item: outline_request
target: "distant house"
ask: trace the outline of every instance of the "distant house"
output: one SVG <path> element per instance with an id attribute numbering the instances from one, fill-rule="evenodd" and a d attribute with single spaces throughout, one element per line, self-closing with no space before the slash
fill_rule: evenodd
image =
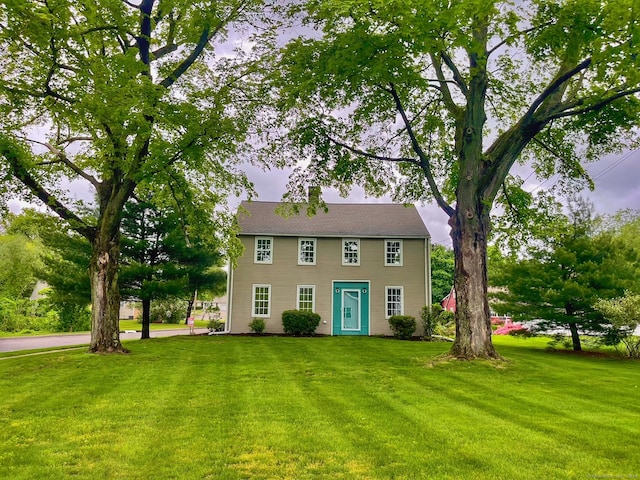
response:
<path id="1" fill-rule="evenodd" d="M 450 311 L 455 313 L 456 309 L 456 293 L 453 286 L 449 294 L 445 296 L 441 302 L 441 304 L 444 310 Z M 491 324 L 500 324 L 511 323 L 512 319 L 509 315 L 499 315 L 492 311 L 490 314 Z M 490 287 L 489 290 L 495 290 L 495 288 Z"/>
<path id="2" fill-rule="evenodd" d="M 300 215 L 285 217 L 276 214 L 277 202 L 243 202 L 239 212 L 240 240 L 244 247 L 244 253 L 229 274 L 227 331 L 234 333 L 250 332 L 249 323 L 255 318 L 266 319 L 266 332 L 282 333 L 282 311 L 294 309 L 307 310 L 320 314 L 322 321 L 316 333 L 330 335 L 391 335 L 387 319 L 394 314 L 412 315 L 419 321 L 420 310 L 431 299 L 430 235 L 415 207 L 395 204 L 329 204 L 327 213 L 321 212 L 314 216 Z"/>

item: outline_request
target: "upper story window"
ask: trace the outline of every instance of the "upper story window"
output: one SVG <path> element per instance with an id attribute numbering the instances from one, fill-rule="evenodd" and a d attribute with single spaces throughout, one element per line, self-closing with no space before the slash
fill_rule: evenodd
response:
<path id="1" fill-rule="evenodd" d="M 360 265 L 360 239 L 343 239 L 342 244 L 342 265 L 351 265 L 355 266 Z"/>
<path id="2" fill-rule="evenodd" d="M 385 266 L 403 266 L 403 244 L 402 240 L 385 240 Z"/>
<path id="3" fill-rule="evenodd" d="M 300 238 L 298 241 L 298 265 L 316 265 L 316 239 L 310 238 Z"/>
<path id="4" fill-rule="evenodd" d="M 271 264 L 273 257 L 273 237 L 256 237 L 255 242 L 254 263 L 258 263 Z"/>

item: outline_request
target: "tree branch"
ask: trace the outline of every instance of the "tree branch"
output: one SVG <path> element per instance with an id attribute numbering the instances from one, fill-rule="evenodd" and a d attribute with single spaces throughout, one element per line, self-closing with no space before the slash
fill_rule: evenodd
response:
<path id="1" fill-rule="evenodd" d="M 30 173 L 24 165 L 24 154 L 19 147 L 5 138 L 0 138 L 0 155 L 4 157 L 7 161 L 14 177 L 22 183 L 38 198 L 49 208 L 62 218 L 70 223 L 73 229 L 91 241 L 93 238 L 94 228 L 88 225 L 84 221 L 47 191 Z"/>
<path id="2" fill-rule="evenodd" d="M 539 106 L 559 88 L 567 81 L 573 77 L 573 76 L 589 67 L 592 61 L 591 56 L 574 67 L 562 74 L 558 76 L 552 82 L 534 101 L 531 106 L 525 114 L 523 118 L 533 118 L 534 115 Z"/>
<path id="3" fill-rule="evenodd" d="M 549 21 L 539 25 L 535 26 L 521 31 L 519 31 L 514 34 L 509 36 L 497 44 L 487 52 L 488 56 L 489 56 L 493 53 L 498 49 L 509 42 L 509 41 L 514 39 L 522 35 L 524 35 L 553 24 L 553 21 Z"/>
<path id="4" fill-rule="evenodd" d="M 545 118 L 546 121 L 570 116 L 574 116 L 586 113 L 603 108 L 605 106 L 621 98 L 635 94 L 640 92 L 640 87 L 627 90 L 623 90 L 615 94 L 596 103 L 581 109 L 571 110 L 566 110 L 585 103 L 585 99 L 581 99 L 573 102 L 570 104 L 560 107 L 560 112 L 552 114 Z"/>
<path id="5" fill-rule="evenodd" d="M 443 51 L 439 53 L 445 63 L 452 73 L 455 84 L 459 87 L 461 91 L 466 97 L 468 94 L 468 88 L 458 69 L 450 57 L 446 52 Z"/>
<path id="6" fill-rule="evenodd" d="M 55 147 L 47 142 L 43 144 L 63 163 L 67 166 L 75 173 L 89 182 L 97 189 L 101 183 L 97 179 L 80 168 L 75 164 L 69 160 L 64 151 L 59 150 Z"/>
<path id="7" fill-rule="evenodd" d="M 222 29 L 223 22 L 221 22 L 215 30 L 210 35 L 210 29 L 207 25 L 203 30 L 197 44 L 191 53 L 163 80 L 159 84 L 165 88 L 169 88 L 181 75 L 185 73 L 190 66 L 194 63 L 210 40 L 214 36 Z"/>
<path id="8" fill-rule="evenodd" d="M 453 100 L 448 84 L 448 82 L 445 77 L 442 68 L 442 64 L 439 58 L 435 54 L 430 54 L 431 59 L 433 64 L 440 87 L 439 88 L 442 94 L 443 101 L 445 106 L 454 117 L 458 117 L 462 110 Z"/>
<path id="9" fill-rule="evenodd" d="M 416 159 L 403 157 L 397 158 L 384 156 L 373 154 L 357 148 L 351 146 L 333 138 L 329 135 L 323 132 L 322 133 L 325 137 L 333 143 L 354 153 L 361 156 L 372 159 L 377 160 L 389 162 L 401 163 L 402 162 L 411 163 L 418 166 L 421 166 L 420 162 Z"/>
<path id="10" fill-rule="evenodd" d="M 453 208 L 446 202 L 437 185 L 434 178 L 429 161 L 422 149 L 419 143 L 408 118 L 398 94 L 393 83 L 390 83 L 389 91 L 393 97 L 396 107 L 402 118 L 406 128 L 407 133 L 411 141 L 412 148 L 418 156 L 420 160 L 420 165 L 424 173 L 430 188 L 438 205 L 447 215 L 452 216 L 455 212 Z"/>

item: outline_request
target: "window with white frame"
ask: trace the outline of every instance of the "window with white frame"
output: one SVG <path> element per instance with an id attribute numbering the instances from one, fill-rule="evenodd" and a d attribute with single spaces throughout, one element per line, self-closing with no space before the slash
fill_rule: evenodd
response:
<path id="1" fill-rule="evenodd" d="M 313 312 L 315 309 L 315 286 L 311 285 L 298 285 L 297 306 L 298 310 Z"/>
<path id="2" fill-rule="evenodd" d="M 343 244 L 342 249 L 343 253 L 342 262 L 343 265 L 360 265 L 360 257 L 359 253 L 360 249 L 360 243 L 359 239 L 343 239 Z"/>
<path id="3" fill-rule="evenodd" d="M 385 266 L 403 266 L 403 244 L 402 240 L 385 240 Z"/>
<path id="4" fill-rule="evenodd" d="M 273 257 L 273 237 L 255 237 L 255 248 L 254 263 L 260 263 L 271 264 Z"/>
<path id="5" fill-rule="evenodd" d="M 265 284 L 253 284 L 252 313 L 252 317 L 261 317 L 265 318 L 270 316 L 270 307 L 271 285 Z"/>
<path id="6" fill-rule="evenodd" d="M 386 319 L 394 315 L 403 315 L 403 287 L 399 286 L 392 286 L 390 287 L 385 287 L 386 299 Z"/>
<path id="7" fill-rule="evenodd" d="M 300 238 L 298 241 L 298 265 L 316 265 L 316 239 L 310 238 Z"/>

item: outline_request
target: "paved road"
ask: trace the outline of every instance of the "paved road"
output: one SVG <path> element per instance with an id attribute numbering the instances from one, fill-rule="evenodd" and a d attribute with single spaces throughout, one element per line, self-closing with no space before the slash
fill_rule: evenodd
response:
<path id="1" fill-rule="evenodd" d="M 40 336 L 0 338 L 0 352 L 6 352 L 67 346 L 78 345 L 89 345 L 90 341 L 90 333 L 79 333 L 77 334 L 55 335 Z M 189 335 L 189 329 L 170 329 L 166 330 L 153 330 L 149 333 L 151 337 L 162 337 L 180 335 Z M 132 340 L 140 338 L 140 331 L 133 333 L 120 333 L 120 340 Z M 196 333 L 205 333 L 207 328 L 195 328 Z"/>

